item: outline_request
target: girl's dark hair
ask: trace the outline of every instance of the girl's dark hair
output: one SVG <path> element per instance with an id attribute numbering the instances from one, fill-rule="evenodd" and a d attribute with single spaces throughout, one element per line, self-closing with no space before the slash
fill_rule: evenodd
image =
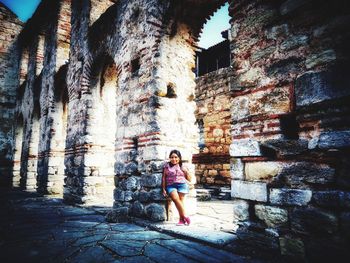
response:
<path id="1" fill-rule="evenodd" d="M 179 164 L 180 167 L 182 167 L 182 157 L 180 151 L 179 151 L 175 149 L 176 150 L 172 150 L 169 154 L 169 159 L 172 154 L 176 154 L 179 158 L 180 159 Z M 171 162 L 168 163 L 170 164 L 168 165 L 173 166 Z"/>

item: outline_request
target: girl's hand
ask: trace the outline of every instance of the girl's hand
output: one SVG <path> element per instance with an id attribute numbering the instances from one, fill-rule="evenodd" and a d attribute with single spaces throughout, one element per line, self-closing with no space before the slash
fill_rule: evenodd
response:
<path id="1" fill-rule="evenodd" d="M 166 197 L 168 196 L 166 191 L 167 190 L 163 189 L 163 196 Z"/>

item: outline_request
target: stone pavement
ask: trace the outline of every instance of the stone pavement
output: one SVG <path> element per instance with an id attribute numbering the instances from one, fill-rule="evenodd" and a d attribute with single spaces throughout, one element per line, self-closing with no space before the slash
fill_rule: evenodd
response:
<path id="1" fill-rule="evenodd" d="M 130 262 L 261 262 L 265 261 L 239 256 L 220 248 L 230 243 L 235 235 L 225 232 L 220 232 L 222 236 L 214 236 L 214 232 L 206 231 L 197 225 L 177 227 L 172 223 L 156 224 L 147 223 L 147 221 L 132 223 L 107 223 L 103 214 L 103 209 L 96 209 L 70 206 L 63 203 L 61 198 L 43 197 L 36 194 L 17 191 L 5 191 L 1 189 L 0 202 L 1 206 L 0 219 L 0 263 L 19 262 Z M 195 232 L 193 236 L 186 239 L 186 234 L 180 232 Z"/>

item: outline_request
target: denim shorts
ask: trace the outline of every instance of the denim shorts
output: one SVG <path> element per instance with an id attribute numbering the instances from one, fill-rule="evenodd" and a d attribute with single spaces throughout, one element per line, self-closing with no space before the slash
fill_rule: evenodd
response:
<path id="1" fill-rule="evenodd" d="M 168 185 L 166 188 L 167 193 L 170 194 L 172 191 L 177 190 L 177 192 L 183 193 L 185 194 L 189 193 L 189 187 L 187 183 L 173 183 L 175 184 Z"/>

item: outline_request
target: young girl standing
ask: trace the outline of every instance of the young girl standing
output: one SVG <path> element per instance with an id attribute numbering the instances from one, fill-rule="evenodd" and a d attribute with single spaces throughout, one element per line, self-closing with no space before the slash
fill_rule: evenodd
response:
<path id="1" fill-rule="evenodd" d="M 186 216 L 185 209 L 184 205 L 185 195 L 189 193 L 189 187 L 188 185 L 191 181 L 191 177 L 187 168 L 183 166 L 182 161 L 181 153 L 177 150 L 172 150 L 169 155 L 170 161 L 166 163 L 163 169 L 162 183 L 163 193 L 165 197 L 169 196 L 175 204 L 179 214 L 179 221 L 177 225 L 190 225 L 191 222 L 189 217 Z"/>

